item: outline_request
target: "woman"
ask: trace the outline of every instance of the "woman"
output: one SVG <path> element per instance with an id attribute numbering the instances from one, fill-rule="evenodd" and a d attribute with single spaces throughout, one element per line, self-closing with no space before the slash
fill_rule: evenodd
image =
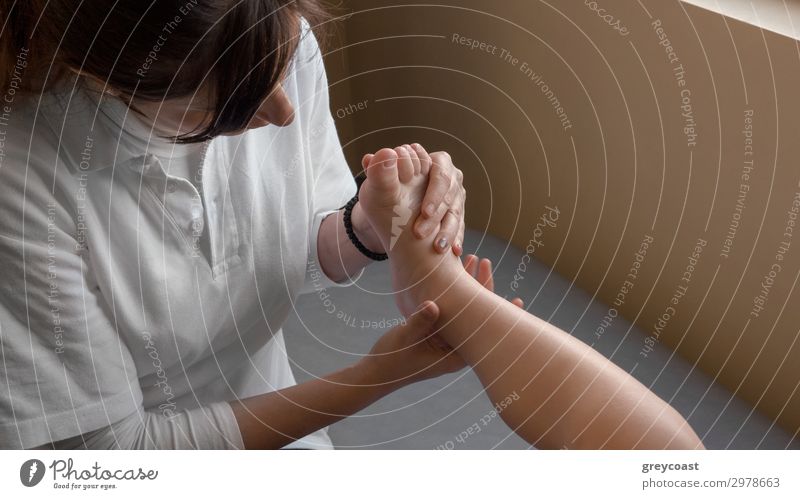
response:
<path id="1" fill-rule="evenodd" d="M 384 211 L 368 215 L 357 200 L 355 183 L 345 163 L 328 105 L 327 83 L 317 42 L 308 25 L 317 25 L 325 14 L 315 0 L 162 0 L 151 2 L 136 0 L 2 0 L 2 112 L 0 116 L 0 238 L 0 352 L 3 364 L 0 395 L 0 448 L 230 448 L 331 448 L 324 428 L 404 384 L 462 367 L 447 351 L 420 346 L 385 353 L 309 383 L 294 385 L 280 329 L 298 293 L 353 282 L 371 260 L 381 258 L 381 241 L 389 236 L 392 214 Z M 463 195 L 460 173 L 444 154 L 438 154 L 429 174 L 425 214 L 414 223 L 417 237 L 435 238 L 434 252 L 461 254 Z M 431 326 L 421 315 L 386 336 L 387 345 L 429 335 Z M 391 385 L 381 381 L 398 373 L 405 380 Z"/>

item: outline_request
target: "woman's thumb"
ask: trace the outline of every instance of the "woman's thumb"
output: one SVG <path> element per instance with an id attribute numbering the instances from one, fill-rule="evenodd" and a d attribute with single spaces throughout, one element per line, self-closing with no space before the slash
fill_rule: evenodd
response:
<path id="1" fill-rule="evenodd" d="M 435 302 L 428 300 L 420 305 L 409 321 L 409 324 L 415 332 L 422 332 L 424 336 L 427 336 L 430 331 L 430 327 L 435 323 L 439 316 L 439 309 Z"/>

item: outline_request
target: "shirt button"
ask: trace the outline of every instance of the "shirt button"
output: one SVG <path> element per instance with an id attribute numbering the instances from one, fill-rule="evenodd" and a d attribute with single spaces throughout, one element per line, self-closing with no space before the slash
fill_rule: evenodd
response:
<path id="1" fill-rule="evenodd" d="M 177 187 L 176 182 L 175 182 L 171 180 L 167 182 L 167 190 L 169 193 L 173 193 L 176 191 Z"/>

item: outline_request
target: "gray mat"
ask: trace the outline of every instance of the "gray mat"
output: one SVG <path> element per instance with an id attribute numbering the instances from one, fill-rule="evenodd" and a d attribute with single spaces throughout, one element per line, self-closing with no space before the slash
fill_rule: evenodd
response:
<path id="1" fill-rule="evenodd" d="M 644 362 L 640 362 L 645 333 L 618 316 L 595 344 L 595 332 L 609 308 L 535 260 L 524 272 L 518 295 L 525 300 L 528 310 L 591 345 L 650 388 L 684 415 L 709 449 L 799 449 L 800 442 L 706 375 L 658 343 Z M 377 402 L 365 410 L 330 427 L 329 432 L 337 448 L 398 449 L 526 449 L 531 447 L 509 430 L 499 417 L 493 417 L 492 406 L 475 375 L 469 369 L 458 373 L 406 387 Z M 298 383 L 354 363 L 401 316 L 392 299 L 387 262 L 371 265 L 356 285 L 302 296 L 296 303 L 296 311 L 283 328 L 288 351 Z M 465 252 L 475 252 L 494 261 L 497 293 L 507 296 L 523 252 L 496 238 L 470 230 L 465 245 Z"/>

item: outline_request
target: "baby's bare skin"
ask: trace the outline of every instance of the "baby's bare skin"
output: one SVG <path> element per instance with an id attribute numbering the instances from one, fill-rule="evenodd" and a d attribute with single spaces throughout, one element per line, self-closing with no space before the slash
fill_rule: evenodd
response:
<path id="1" fill-rule="evenodd" d="M 377 232 L 394 235 L 381 240 L 389 254 L 397 302 L 403 312 L 410 315 L 424 300 L 433 300 L 439 306 L 438 333 L 477 374 L 493 403 L 504 408 L 499 415 L 513 430 L 530 443 L 540 448 L 608 449 L 704 449 L 701 441 L 681 415 L 638 381 L 581 341 L 496 295 L 464 271 L 459 258 L 449 252 L 439 254 L 431 249 L 432 239 L 418 239 L 407 229 L 419 213 L 419 205 L 425 190 L 425 176 L 417 172 L 408 150 L 383 149 L 373 156 L 367 168 L 367 182 L 371 182 L 370 195 L 362 199 L 373 213 L 391 211 L 395 219 L 394 233 L 388 226 Z"/>
<path id="2" fill-rule="evenodd" d="M 366 170 L 367 178 L 362 186 L 359 202 L 365 205 L 365 212 L 381 238 L 381 243 L 390 257 L 395 298 L 402 313 L 406 315 L 413 313 L 424 300 L 434 298 L 422 298 L 428 293 L 422 288 L 433 271 L 442 276 L 451 275 L 460 269 L 459 275 L 465 275 L 459 257 L 448 251 L 439 254 L 431 249 L 438 231 L 433 231 L 429 237 L 420 239 L 411 230 L 420 213 L 421 203 L 427 189 L 428 179 L 424 164 L 419 164 L 419 156 L 413 148 L 404 146 L 393 149 L 382 149 L 373 156 Z M 425 254 L 425 258 L 418 257 Z"/>

